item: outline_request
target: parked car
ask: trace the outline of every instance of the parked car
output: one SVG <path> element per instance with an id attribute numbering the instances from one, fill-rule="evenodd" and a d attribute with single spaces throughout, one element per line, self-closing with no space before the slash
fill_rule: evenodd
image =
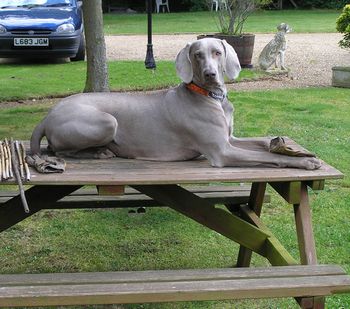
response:
<path id="1" fill-rule="evenodd" d="M 83 1 L 69 0 L 0 0 L 0 58 L 15 58 L 19 57 L 32 58 L 64 58 L 68 57 L 73 61 L 85 60 L 85 42 L 81 6 Z"/>

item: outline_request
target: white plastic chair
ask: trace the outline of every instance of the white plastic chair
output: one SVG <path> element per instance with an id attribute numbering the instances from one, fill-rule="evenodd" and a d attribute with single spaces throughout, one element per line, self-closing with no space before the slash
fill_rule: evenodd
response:
<path id="1" fill-rule="evenodd" d="M 225 0 L 213 0 L 212 3 L 211 10 L 215 9 L 215 11 L 218 11 L 218 9 L 226 9 L 227 11 L 227 1 Z"/>
<path id="2" fill-rule="evenodd" d="M 169 7 L 168 0 L 156 0 L 156 12 L 159 13 L 161 5 L 162 7 L 163 5 L 163 13 L 164 11 L 164 7 L 166 7 L 168 12 L 170 13 Z"/>

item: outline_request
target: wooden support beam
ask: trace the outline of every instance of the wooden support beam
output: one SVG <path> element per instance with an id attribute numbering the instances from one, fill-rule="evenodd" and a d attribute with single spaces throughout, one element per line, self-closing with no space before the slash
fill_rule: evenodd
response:
<path id="1" fill-rule="evenodd" d="M 258 217 L 260 216 L 266 190 L 266 183 L 262 182 L 264 183 L 254 183 L 252 184 L 250 196 L 248 204 L 249 208 L 255 212 L 255 213 Z M 248 249 L 243 246 L 240 246 L 237 262 L 236 266 L 239 267 L 249 267 L 251 260 L 252 255 L 252 251 Z"/>
<path id="2" fill-rule="evenodd" d="M 315 297 L 297 297 L 295 298 L 297 302 L 302 309 L 324 309 L 325 307 L 325 297 L 319 296 Z"/>
<path id="3" fill-rule="evenodd" d="M 272 236 L 267 239 L 265 247 L 266 249 L 266 257 L 273 266 L 282 266 L 295 265 L 299 264 L 297 262 L 284 247 L 278 240 L 276 237 Z"/>
<path id="4" fill-rule="evenodd" d="M 311 181 L 308 181 L 306 182 L 309 187 L 313 190 L 324 190 L 325 182 L 325 180 L 315 180 Z"/>
<path id="5" fill-rule="evenodd" d="M 290 204 L 297 204 L 300 202 L 301 182 L 282 182 L 284 183 L 276 182 L 270 182 L 269 184 Z"/>
<path id="6" fill-rule="evenodd" d="M 99 195 L 108 196 L 119 196 L 124 194 L 125 190 L 125 186 L 121 185 L 97 185 L 97 190 Z"/>
<path id="7" fill-rule="evenodd" d="M 82 186 L 34 186 L 26 191 L 26 196 L 28 204 L 30 208 L 30 213 L 26 213 L 24 212 L 20 196 L 19 195 L 15 197 L 1 205 L 0 210 L 0 232 L 5 230 L 9 228 L 30 216 L 44 208 L 45 203 L 50 203 L 55 202 L 63 197 L 80 188 Z"/>
<path id="8" fill-rule="evenodd" d="M 243 220 L 233 215 L 221 208 L 217 208 L 213 205 L 188 191 L 176 185 L 136 185 L 132 187 L 158 201 L 165 204 L 188 217 L 242 245 L 262 255 L 265 253 L 265 241 L 269 235 Z"/>
<path id="9" fill-rule="evenodd" d="M 278 240 L 272 233 L 263 223 L 256 213 L 252 210 L 251 210 L 249 206 L 243 205 L 241 207 L 241 214 L 243 218 L 250 223 L 255 225 L 261 230 L 270 235 L 267 239 L 265 245 L 265 253 L 264 255 L 269 261 L 273 266 L 277 266 L 298 265 L 297 261 L 295 260 Z"/>

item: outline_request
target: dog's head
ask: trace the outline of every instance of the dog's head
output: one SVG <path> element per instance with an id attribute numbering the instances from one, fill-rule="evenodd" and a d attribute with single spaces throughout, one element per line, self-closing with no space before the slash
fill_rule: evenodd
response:
<path id="1" fill-rule="evenodd" d="M 205 38 L 186 45 L 178 54 L 176 58 L 176 68 L 178 76 L 186 83 L 193 82 L 201 86 L 209 88 L 223 85 L 225 75 L 231 80 L 237 78 L 241 69 L 241 67 L 235 50 L 226 41 L 212 38 Z"/>
<path id="2" fill-rule="evenodd" d="M 292 31 L 292 29 L 289 25 L 285 23 L 281 23 L 281 24 L 277 26 L 277 30 L 279 31 L 283 31 L 283 32 L 287 33 Z"/>

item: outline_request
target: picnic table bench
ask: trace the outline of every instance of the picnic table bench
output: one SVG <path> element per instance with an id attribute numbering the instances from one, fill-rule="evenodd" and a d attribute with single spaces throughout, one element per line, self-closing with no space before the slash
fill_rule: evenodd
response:
<path id="1" fill-rule="evenodd" d="M 0 189 L 0 233 L 42 209 L 138 207 L 167 206 L 240 244 L 237 268 L 223 269 L 172 270 L 88 273 L 0 275 L 0 307 L 72 305 L 127 303 L 276 297 L 295 297 L 302 308 L 324 308 L 326 295 L 350 292 L 350 277 L 337 265 L 317 265 L 317 261 L 308 194 L 308 188 L 323 190 L 326 179 L 337 179 L 343 176 L 339 171 L 325 163 L 317 170 L 257 168 L 214 168 L 204 159 L 181 162 L 154 162 L 115 158 L 106 160 L 67 159 L 66 171 L 62 174 L 40 174 L 32 170 L 32 176 L 26 194 L 31 213 L 23 212 L 20 196 L 13 191 L 3 189 L 8 185 L 14 184 L 14 180 L 2 181 Z M 295 260 L 260 219 L 263 204 L 271 198 L 265 192 L 268 183 L 284 200 L 293 206 L 301 262 Z M 266 258 L 272 266 L 261 268 L 249 268 L 252 251 Z M 222 203 L 226 208 L 216 206 Z"/>

